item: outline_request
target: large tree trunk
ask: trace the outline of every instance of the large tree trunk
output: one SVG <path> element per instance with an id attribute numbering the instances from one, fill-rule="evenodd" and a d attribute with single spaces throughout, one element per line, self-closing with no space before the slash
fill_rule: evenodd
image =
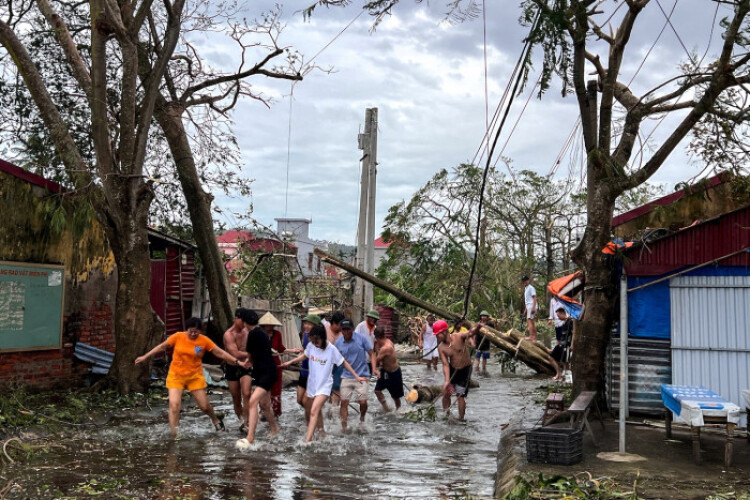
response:
<path id="1" fill-rule="evenodd" d="M 113 224 L 115 219 L 118 223 L 106 228 L 110 246 L 114 254 L 117 265 L 118 282 L 115 311 L 115 356 L 107 380 L 115 384 L 120 393 L 143 392 L 148 388 L 150 381 L 148 364 L 135 365 L 134 359 L 146 352 L 161 339 L 164 329 L 164 325 L 154 311 L 150 303 L 151 267 L 148 237 L 146 222 L 149 203 L 142 199 L 135 215 L 120 212 L 117 217 L 107 219 Z"/>
<path id="2" fill-rule="evenodd" d="M 574 360 L 571 364 L 576 392 L 584 390 L 599 390 L 603 382 L 601 375 L 607 346 L 611 335 L 612 321 L 617 299 L 616 262 L 615 256 L 606 254 L 602 251 L 611 239 L 611 224 L 617 193 L 602 175 L 596 178 L 596 172 L 603 172 L 603 168 L 593 168 L 589 166 L 588 175 L 595 178 L 589 184 L 590 194 L 588 198 L 588 222 L 583 238 L 573 254 L 574 259 L 584 273 L 586 282 L 584 296 L 585 312 L 574 341 L 575 351 Z"/>
<path id="3" fill-rule="evenodd" d="M 155 112 L 155 118 L 164 132 L 177 168 L 178 175 L 186 200 L 196 242 L 204 271 L 209 292 L 212 316 L 218 328 L 222 332 L 229 328 L 233 320 L 233 305 L 237 303 L 231 289 L 221 253 L 218 247 L 213 228 L 213 220 L 211 214 L 211 205 L 213 197 L 202 189 L 192 150 L 182 120 L 183 109 L 174 104 L 168 104 L 162 97 L 158 97 Z"/>

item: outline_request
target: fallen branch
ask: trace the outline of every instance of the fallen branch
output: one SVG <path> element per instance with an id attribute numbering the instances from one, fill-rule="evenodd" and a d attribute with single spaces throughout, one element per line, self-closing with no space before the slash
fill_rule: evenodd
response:
<path id="1" fill-rule="evenodd" d="M 489 341 L 539 373 L 556 374 L 554 361 L 551 357 L 547 348 L 538 343 L 524 340 L 524 335 L 519 331 L 512 329 L 504 333 L 487 326 L 483 326 L 480 331 Z M 457 314 L 426 302 L 374 276 L 331 256 L 316 247 L 313 252 L 323 261 L 340 268 L 364 280 L 393 295 L 401 301 L 417 307 L 450 321 L 457 321 L 463 319 L 465 325 L 471 328 L 474 323 L 462 318 Z"/>

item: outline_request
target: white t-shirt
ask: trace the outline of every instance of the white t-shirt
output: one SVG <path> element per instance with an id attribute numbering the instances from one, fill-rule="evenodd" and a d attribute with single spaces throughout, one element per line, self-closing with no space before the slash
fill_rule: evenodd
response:
<path id="1" fill-rule="evenodd" d="M 433 349 L 437 346 L 437 338 L 434 334 L 433 327 L 426 323 L 425 327 L 426 327 L 425 331 L 423 335 L 423 351 L 427 352 Z"/>
<path id="2" fill-rule="evenodd" d="M 307 385 L 307 393 L 309 397 L 314 397 L 318 395 L 325 395 L 330 396 L 332 390 L 333 382 L 332 372 L 335 365 L 340 365 L 344 362 L 344 358 L 336 347 L 328 342 L 325 349 L 321 349 L 309 342 L 304 352 L 309 362 L 309 375 Z"/>
<path id="3" fill-rule="evenodd" d="M 566 321 L 559 319 L 556 313 L 557 309 L 564 308 L 562 303 L 555 297 L 552 297 L 550 304 L 549 311 L 550 309 L 549 315 L 549 319 L 554 320 L 554 326 L 557 328 L 561 327 Z"/>
<path id="4" fill-rule="evenodd" d="M 374 333 L 371 332 L 367 324 L 366 320 L 358 324 L 354 331 L 355 333 L 359 333 L 366 337 L 370 342 L 371 345 L 374 345 L 375 341 Z M 373 330 L 374 332 L 374 327 Z"/>
<path id="5" fill-rule="evenodd" d="M 530 284 L 525 287 L 524 296 L 526 308 L 530 311 L 533 306 L 533 298 L 536 297 L 536 291 L 534 287 Z"/>

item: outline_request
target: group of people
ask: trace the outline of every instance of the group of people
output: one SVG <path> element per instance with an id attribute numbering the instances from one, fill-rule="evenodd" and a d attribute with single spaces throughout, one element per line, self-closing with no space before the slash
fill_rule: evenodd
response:
<path id="1" fill-rule="evenodd" d="M 187 331 L 174 334 L 135 361 L 137 365 L 161 351 L 173 348 L 172 360 L 166 382 L 169 401 L 169 425 L 172 436 L 177 434 L 183 391 L 189 390 L 198 406 L 211 420 L 217 432 L 226 430 L 222 417 L 216 414 L 208 400 L 201 360 L 207 351 L 226 362 L 225 374 L 245 444 L 253 443 L 261 411 L 273 436 L 280 431 L 277 420 L 281 413 L 282 372 L 298 364 L 297 402 L 303 408 L 307 425 L 305 440 L 310 442 L 317 433 L 325 433 L 322 409 L 327 402 L 338 408 L 343 432 L 347 432 L 349 409 L 353 400 L 359 405 L 360 426 L 364 424 L 367 411 L 370 376 L 377 377 L 374 393 L 385 411 L 391 411 L 383 391 L 388 391 L 397 410 L 404 395 L 404 384 L 394 345 L 377 324 L 379 313 L 373 309 L 357 327 L 340 312 L 333 313 L 329 322 L 315 315 L 308 315 L 302 320 L 301 340 L 303 349 L 286 349 L 280 330 L 281 323 L 269 312 L 260 317 L 251 309 L 237 308 L 232 326 L 223 334 L 224 350 L 201 333 L 202 320 L 192 317 L 186 322 Z M 455 327 L 451 329 L 447 322 L 428 315 L 418 337 L 428 369 L 437 369 L 437 361 L 441 361 L 444 380 L 442 398 L 443 409 L 449 413 L 452 395 L 456 395 L 459 419 L 464 420 L 472 370 L 471 347 L 476 349 L 476 369 L 485 371 L 489 352 L 489 341 L 481 331 L 483 326 L 494 326 L 487 311 L 483 310 L 471 329 Z M 557 343 L 551 354 L 557 365 L 555 380 L 561 379 L 572 344 L 572 323 L 561 303 L 554 298 L 550 305 L 550 323 L 554 321 Z M 536 339 L 534 319 L 537 309 L 536 292 L 524 275 L 525 314 L 529 325 L 529 339 Z M 280 356 L 284 353 L 299 354 L 293 359 L 281 363 Z"/>

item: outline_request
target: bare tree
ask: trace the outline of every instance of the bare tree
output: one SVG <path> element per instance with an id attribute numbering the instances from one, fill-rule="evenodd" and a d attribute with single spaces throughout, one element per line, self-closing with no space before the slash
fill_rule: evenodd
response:
<path id="1" fill-rule="evenodd" d="M 90 29 L 87 34 L 90 59 L 85 61 L 69 29 L 48 0 L 9 0 L 0 7 L 0 42 L 21 76 L 36 105 L 74 188 L 89 199 L 106 234 L 117 263 L 118 284 L 115 315 L 116 354 L 109 376 L 123 393 L 145 389 L 147 382 L 147 368 L 136 369 L 133 360 L 153 342 L 160 331 L 160 322 L 149 304 L 150 264 L 147 228 L 149 209 L 154 194 L 151 183 L 144 175 L 144 164 L 155 105 L 162 79 L 179 38 L 184 0 L 163 0 L 166 21 L 162 35 L 163 49 L 159 57 L 149 61 L 150 78 L 139 81 L 138 68 L 142 61 L 138 49 L 148 16 L 152 9 L 152 0 L 132 1 L 93 0 L 86 6 Z M 29 17 L 42 16 L 47 20 L 77 86 L 69 91 L 81 94 L 90 114 L 95 162 L 89 162 L 81 152 L 48 89 L 49 82 L 40 73 L 28 49 Z M 113 80 L 107 70 L 107 57 L 112 53 L 121 60 L 122 68 L 117 79 Z M 117 101 L 112 103 L 112 90 L 118 95 Z M 5 56 L 3 65 L 10 61 Z"/>

